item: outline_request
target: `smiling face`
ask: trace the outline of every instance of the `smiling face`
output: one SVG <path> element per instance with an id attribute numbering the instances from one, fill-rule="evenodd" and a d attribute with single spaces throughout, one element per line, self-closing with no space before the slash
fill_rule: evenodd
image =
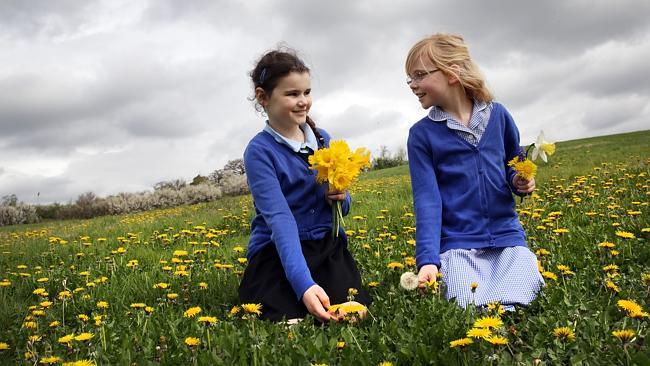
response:
<path id="1" fill-rule="evenodd" d="M 269 97 L 261 88 L 256 88 L 256 94 L 258 101 L 264 108 L 269 118 L 269 122 L 274 129 L 281 130 L 289 130 L 304 124 L 312 103 L 311 90 L 311 81 L 309 72 L 291 72 L 279 80 L 275 88 L 271 92 Z"/>
<path id="2" fill-rule="evenodd" d="M 418 97 L 418 100 L 423 108 L 427 109 L 433 106 L 443 106 L 448 98 L 449 94 L 450 82 L 449 78 L 437 67 L 425 57 L 421 57 L 419 62 L 416 65 L 409 73 L 409 86 L 414 94 Z"/>

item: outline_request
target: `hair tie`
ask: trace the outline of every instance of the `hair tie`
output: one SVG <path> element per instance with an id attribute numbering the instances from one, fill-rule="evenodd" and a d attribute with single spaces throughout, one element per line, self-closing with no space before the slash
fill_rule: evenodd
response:
<path id="1" fill-rule="evenodd" d="M 261 73 L 260 76 L 260 85 L 263 85 L 265 81 L 266 77 L 266 73 L 267 69 L 265 68 L 263 68 Z"/>

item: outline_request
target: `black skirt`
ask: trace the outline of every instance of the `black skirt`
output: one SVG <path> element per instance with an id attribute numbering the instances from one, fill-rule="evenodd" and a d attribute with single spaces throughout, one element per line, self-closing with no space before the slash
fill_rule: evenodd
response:
<path id="1" fill-rule="evenodd" d="M 239 289 L 239 298 L 242 303 L 262 303 L 262 314 L 260 318 L 275 321 L 280 321 L 284 319 L 303 318 L 309 313 L 302 301 L 298 299 L 287 278 L 275 245 L 271 244 L 266 246 L 249 261 L 242 278 Z M 361 287 L 361 280 L 358 268 L 347 247 L 347 241 L 344 235 L 334 239 L 329 232 L 322 240 L 306 240 L 301 242 L 302 251 L 313 279 L 329 296 L 331 305 L 347 301 L 349 287 L 359 291 L 354 300 L 369 306 L 371 301 L 370 297 Z"/>

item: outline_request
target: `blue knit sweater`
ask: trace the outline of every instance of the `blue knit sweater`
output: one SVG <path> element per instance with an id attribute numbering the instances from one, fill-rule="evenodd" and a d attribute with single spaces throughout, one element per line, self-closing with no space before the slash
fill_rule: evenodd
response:
<path id="1" fill-rule="evenodd" d="M 316 171 L 309 169 L 308 164 L 286 145 L 277 142 L 268 132 L 262 131 L 250 141 L 244 153 L 244 161 L 248 183 L 255 204 L 256 214 L 251 223 L 251 234 L 249 239 L 247 256 L 249 260 L 263 248 L 274 243 L 277 250 L 287 278 L 299 300 L 309 287 L 315 284 L 301 250 L 301 240 L 316 240 L 321 239 L 332 230 L 331 206 L 326 202 L 326 185 L 316 183 Z M 346 192 L 346 199 L 342 205 L 343 214 L 347 214 L 352 199 Z M 330 137 L 324 130 L 318 129 L 324 139 L 325 146 L 329 145 Z M 345 234 L 342 227 L 339 235 L 345 240 Z"/>
<path id="2" fill-rule="evenodd" d="M 440 253 L 452 249 L 461 248 L 465 249 L 516 246 L 526 246 L 526 237 L 515 210 L 512 181 L 515 173 L 506 163 L 519 154 L 519 133 L 511 116 L 502 105 L 495 103 L 485 131 L 478 145 L 474 146 L 461 138 L 443 122 L 436 122 L 426 117 L 411 127 L 407 145 L 416 219 L 416 259 L 418 268 L 428 264 L 440 265 Z"/>

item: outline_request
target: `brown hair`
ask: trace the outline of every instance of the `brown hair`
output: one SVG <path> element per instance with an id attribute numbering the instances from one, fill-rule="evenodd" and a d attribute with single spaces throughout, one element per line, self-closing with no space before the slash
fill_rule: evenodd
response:
<path id="1" fill-rule="evenodd" d="M 291 72 L 306 73 L 310 73 L 310 70 L 301 59 L 297 56 L 295 50 L 288 49 L 282 49 L 269 51 L 260 58 L 255 67 L 249 74 L 253 83 L 254 89 L 259 88 L 263 89 L 266 95 L 270 96 L 282 77 L 288 76 Z M 315 122 L 307 115 L 306 121 L 313 131 L 320 143 L 324 145 L 324 139 L 316 127 Z M 264 109 L 254 97 L 255 103 L 255 109 L 260 112 Z"/>
<path id="2" fill-rule="evenodd" d="M 446 34 L 438 33 L 423 39 L 416 43 L 411 49 L 408 54 L 405 65 L 406 73 L 410 75 L 422 62 L 422 58 L 425 57 L 444 73 L 449 76 L 452 75 L 456 77 L 466 94 L 471 98 L 479 101 L 486 102 L 492 101 L 494 98 L 487 86 L 483 77 L 478 67 L 470 57 L 469 50 L 462 36 L 458 35 Z"/>

